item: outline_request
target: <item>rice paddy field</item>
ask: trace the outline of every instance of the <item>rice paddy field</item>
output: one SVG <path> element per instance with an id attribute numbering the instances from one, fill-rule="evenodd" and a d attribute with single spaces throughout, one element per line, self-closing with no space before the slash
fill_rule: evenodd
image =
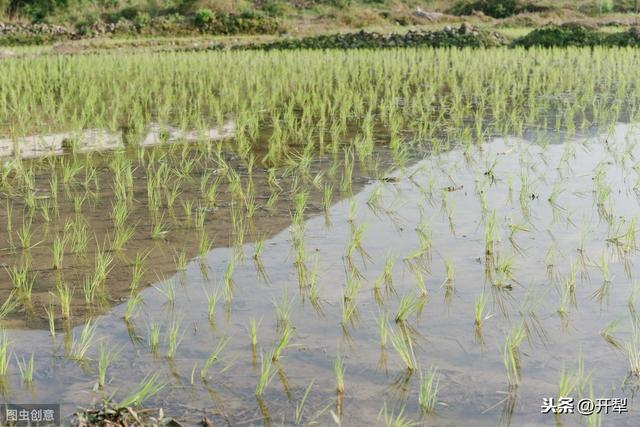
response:
<path id="1" fill-rule="evenodd" d="M 640 385 L 640 327 L 636 306 L 640 293 L 637 232 L 640 195 L 640 52 L 632 48 L 562 49 L 406 49 L 342 51 L 230 52 L 107 54 L 6 59 L 0 67 L 0 403 L 60 403 L 64 424 L 87 425 L 97 412 L 81 411 L 108 402 L 111 409 L 131 408 L 133 425 L 337 425 L 352 426 L 639 425 L 635 397 Z M 586 415 L 543 413 L 543 398 L 627 399 L 625 411 Z"/>

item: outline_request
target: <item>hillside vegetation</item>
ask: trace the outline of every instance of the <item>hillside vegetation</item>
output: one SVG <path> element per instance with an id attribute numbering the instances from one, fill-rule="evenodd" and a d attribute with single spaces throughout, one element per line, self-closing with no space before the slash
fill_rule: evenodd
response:
<path id="1" fill-rule="evenodd" d="M 279 31 L 295 30 L 301 25 L 315 24 L 327 28 L 360 28 L 372 26 L 401 25 L 417 25 L 471 15 L 481 18 L 507 19 L 524 14 L 531 24 L 539 23 L 539 19 L 597 19 L 613 14 L 637 13 L 640 8 L 640 0 L 565 0 L 561 1 L 545 0 L 0 0 L 0 22 L 43 23 L 77 27 L 87 27 L 105 25 L 115 25 L 136 30 L 191 27 L 203 31 L 222 33 L 271 33 Z"/>

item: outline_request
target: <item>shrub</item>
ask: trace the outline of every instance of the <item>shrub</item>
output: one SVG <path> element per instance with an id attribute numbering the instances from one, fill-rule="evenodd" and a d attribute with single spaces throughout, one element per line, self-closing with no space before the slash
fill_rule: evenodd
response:
<path id="1" fill-rule="evenodd" d="M 201 31 L 213 34 L 272 34 L 277 32 L 281 29 L 278 21 L 273 18 L 251 11 L 246 11 L 239 14 L 227 14 L 223 13 L 216 15 L 214 19 L 203 20 L 196 17 L 195 24 Z"/>
<path id="2" fill-rule="evenodd" d="M 138 31 L 147 26 L 151 23 L 151 17 L 148 13 L 144 12 L 140 12 L 135 16 L 134 23 L 135 26 Z"/>
<path id="3" fill-rule="evenodd" d="M 517 0 L 478 0 L 470 3 L 468 2 L 460 2 L 452 8 L 452 13 L 456 15 L 470 15 L 476 12 L 482 12 L 486 15 L 496 18 L 504 18 L 516 14 L 519 8 L 519 4 Z"/>
<path id="4" fill-rule="evenodd" d="M 277 1 L 273 0 L 268 0 L 262 4 L 261 9 L 266 15 L 273 17 L 278 17 L 284 15 L 285 10 L 283 4 Z"/>
<path id="5" fill-rule="evenodd" d="M 607 35 L 604 40 L 604 44 L 611 46 L 620 46 L 622 47 L 627 46 L 640 47 L 640 28 L 632 28 L 625 32 L 618 32 Z"/>
<path id="6" fill-rule="evenodd" d="M 215 18 L 215 14 L 212 10 L 208 9 L 199 9 L 195 14 L 195 18 L 194 18 L 196 26 L 202 28 L 214 22 Z"/>
<path id="7" fill-rule="evenodd" d="M 551 47 L 584 46 L 594 46 L 603 42 L 602 36 L 594 29 L 578 24 L 569 23 L 561 25 L 550 24 L 538 29 L 532 31 L 528 34 L 514 41 L 514 45 L 519 46 L 530 47 L 534 46 Z"/>
<path id="8" fill-rule="evenodd" d="M 524 4 L 517 0 L 477 0 L 473 1 L 465 0 L 457 3 L 454 7 L 449 10 L 450 13 L 456 15 L 470 15 L 476 12 L 481 12 L 488 16 L 500 19 L 504 18 L 525 12 L 541 12 L 549 10 L 548 7 L 531 4 Z"/>

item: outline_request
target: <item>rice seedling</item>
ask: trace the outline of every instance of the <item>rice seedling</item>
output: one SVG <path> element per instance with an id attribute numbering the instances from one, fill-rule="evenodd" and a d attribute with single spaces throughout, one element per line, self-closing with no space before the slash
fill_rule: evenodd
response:
<path id="1" fill-rule="evenodd" d="M 50 299 L 48 307 L 44 307 L 44 309 L 47 315 L 48 324 L 49 328 L 49 332 L 52 337 L 55 337 L 56 333 L 55 324 L 55 313 L 52 299 L 50 294 L 49 299 Z"/>
<path id="2" fill-rule="evenodd" d="M 304 406 L 308 396 L 314 383 L 313 379 L 310 384 L 306 388 L 302 398 L 299 402 L 296 403 L 295 412 L 295 425 L 301 425 L 303 421 L 304 411 Z"/>
<path id="3" fill-rule="evenodd" d="M 254 260 L 259 260 L 260 256 L 261 255 L 264 248 L 265 238 L 266 237 L 260 237 L 256 242 L 254 246 L 254 252 L 253 256 Z"/>
<path id="4" fill-rule="evenodd" d="M 208 252 L 210 252 L 213 246 L 213 242 L 211 241 L 206 233 L 204 233 L 200 235 L 198 250 L 198 255 L 200 258 L 204 258 Z"/>
<path id="5" fill-rule="evenodd" d="M 122 251 L 130 240 L 134 237 L 136 230 L 136 225 L 130 225 L 127 227 L 116 227 L 114 237 L 111 243 L 111 249 L 114 251 Z"/>
<path id="6" fill-rule="evenodd" d="M 173 358 L 178 347 L 182 339 L 181 334 L 181 323 L 180 319 L 174 318 L 171 323 L 168 332 L 167 338 L 168 346 L 165 356 L 169 359 Z"/>
<path id="7" fill-rule="evenodd" d="M 123 316 L 125 322 L 130 322 L 135 314 L 142 303 L 143 299 L 141 294 L 132 291 L 129 297 Z"/>
<path id="8" fill-rule="evenodd" d="M 60 280 L 57 284 L 57 295 L 60 306 L 62 317 L 66 319 L 69 319 L 71 315 L 71 304 L 73 296 L 73 291 L 64 281 Z"/>
<path id="9" fill-rule="evenodd" d="M 560 374 L 560 379 L 558 389 L 558 401 L 562 397 L 571 396 L 575 389 L 577 385 L 574 376 L 563 367 Z"/>
<path id="10" fill-rule="evenodd" d="M 35 353 L 31 353 L 30 359 L 27 361 L 23 358 L 19 358 L 16 354 L 16 360 L 19 370 L 22 379 L 24 383 L 29 384 L 33 384 L 33 376 L 35 369 Z"/>
<path id="11" fill-rule="evenodd" d="M 18 308 L 19 304 L 15 296 L 17 290 L 12 290 L 7 296 L 5 300 L 0 307 L 0 321 L 2 320 Z"/>
<path id="12" fill-rule="evenodd" d="M 30 301 L 33 287 L 36 276 L 29 274 L 29 266 L 28 261 L 24 261 L 20 267 L 15 265 L 10 267 L 5 267 L 11 281 L 16 291 L 24 301 Z"/>
<path id="13" fill-rule="evenodd" d="M 401 326 L 399 328 L 400 332 L 396 332 L 392 327 L 388 327 L 388 333 L 393 347 L 409 371 L 414 371 L 416 368 L 416 359 L 413 347 L 413 339 L 405 327 Z"/>
<path id="14" fill-rule="evenodd" d="M 98 370 L 98 387 L 103 388 L 106 383 L 106 378 L 107 370 L 109 366 L 119 355 L 121 351 L 120 349 L 107 349 L 104 343 L 105 342 L 101 342 L 99 347 Z"/>
<path id="15" fill-rule="evenodd" d="M 88 246 L 88 233 L 87 226 L 80 216 L 77 216 L 75 222 L 73 222 L 71 240 L 71 252 L 77 254 L 83 254 Z"/>
<path id="16" fill-rule="evenodd" d="M 206 292 L 207 306 L 207 314 L 209 322 L 215 320 L 215 313 L 217 305 L 221 295 L 219 289 L 214 289 L 209 292 Z"/>
<path id="17" fill-rule="evenodd" d="M 155 289 L 166 298 L 167 302 L 171 307 L 175 306 L 176 298 L 176 293 L 175 286 L 173 282 L 169 282 L 164 286 L 160 287 L 154 286 Z"/>
<path id="18" fill-rule="evenodd" d="M 86 304 L 93 304 L 95 299 L 99 283 L 94 280 L 95 276 L 84 276 L 82 280 L 82 287 Z"/>
<path id="19" fill-rule="evenodd" d="M 369 258 L 369 256 L 366 252 L 362 246 L 362 241 L 366 227 L 365 224 L 361 224 L 352 228 L 351 237 L 347 251 L 347 258 L 351 258 L 353 254 L 356 249 L 364 258 Z"/>
<path id="20" fill-rule="evenodd" d="M 257 322 L 255 318 L 250 318 L 249 323 L 249 331 L 251 346 L 255 351 L 258 341 L 257 336 L 257 332 L 262 322 L 262 319 L 258 321 Z"/>
<path id="21" fill-rule="evenodd" d="M 132 275 L 131 282 L 129 287 L 131 292 L 138 288 L 143 277 L 145 273 L 144 263 L 146 258 L 149 254 L 142 254 L 141 252 L 137 252 L 133 262 Z"/>
<path id="22" fill-rule="evenodd" d="M 105 282 L 109 273 L 113 267 L 113 255 L 105 250 L 97 247 L 95 255 L 94 279 L 101 287 Z"/>
<path id="23" fill-rule="evenodd" d="M 159 374 L 149 375 L 142 380 L 133 392 L 122 400 L 118 402 L 117 407 L 122 408 L 139 406 L 144 402 L 160 392 L 166 385 L 166 383 L 159 381 Z"/>
<path id="24" fill-rule="evenodd" d="M 423 412 L 428 413 L 434 412 L 438 396 L 440 376 L 438 373 L 436 368 L 432 367 L 426 372 L 421 372 L 420 375 L 419 402 L 420 407 Z"/>
<path id="25" fill-rule="evenodd" d="M 68 356 L 72 359 L 80 361 L 86 359 L 86 355 L 94 341 L 95 333 L 97 328 L 97 324 L 93 321 L 87 321 L 80 334 L 78 338 L 74 337 L 71 346 L 70 351 Z"/>
<path id="26" fill-rule="evenodd" d="M 157 354 L 159 346 L 160 336 L 161 331 L 160 324 L 156 322 L 151 322 L 148 328 L 148 334 L 147 343 L 151 349 L 151 351 L 154 355 Z"/>
<path id="27" fill-rule="evenodd" d="M 18 233 L 18 239 L 20 243 L 20 249 L 27 250 L 32 248 L 38 245 L 32 243 L 33 236 L 33 232 L 31 227 L 32 225 L 31 221 L 27 222 L 23 222 L 18 230 L 17 235 Z"/>
<path id="28" fill-rule="evenodd" d="M 288 321 L 287 323 L 285 323 L 283 328 L 279 339 L 272 354 L 273 361 L 278 361 L 283 350 L 289 346 L 289 343 L 295 331 Z"/>
<path id="29" fill-rule="evenodd" d="M 503 352 L 503 363 L 506 369 L 508 382 L 511 387 L 518 387 L 520 380 L 521 361 L 520 356 L 520 345 L 526 336 L 526 330 L 524 324 L 520 324 L 520 325 L 512 329 L 506 339 Z"/>
<path id="30" fill-rule="evenodd" d="M 404 295 L 400 301 L 395 318 L 396 323 L 402 323 L 406 322 L 407 318 L 417 312 L 419 305 L 417 300 L 414 296 L 410 295 Z"/>
<path id="31" fill-rule="evenodd" d="M 419 425 L 419 424 L 407 418 L 404 414 L 404 406 L 397 414 L 388 411 L 386 401 L 378 415 L 378 419 L 382 419 L 386 427 L 413 427 Z"/>
<path id="32" fill-rule="evenodd" d="M 216 346 L 205 362 L 203 367 L 200 372 L 200 377 L 203 381 L 207 379 L 207 374 L 209 370 L 214 363 L 219 360 L 221 352 L 222 352 L 228 343 L 231 337 L 222 337 L 218 342 Z"/>
<path id="33" fill-rule="evenodd" d="M 338 394 L 344 394 L 345 390 L 344 376 L 345 370 L 343 356 L 342 358 L 339 354 L 334 361 L 333 368 L 336 384 L 336 390 Z"/>
<path id="34" fill-rule="evenodd" d="M 330 209 L 333 191 L 333 185 L 329 184 L 325 184 L 323 191 L 323 208 L 325 213 L 328 213 L 329 209 Z"/>
<path id="35" fill-rule="evenodd" d="M 65 240 L 58 235 L 55 236 L 51 250 L 53 258 L 52 267 L 55 271 L 62 268 L 63 259 L 65 250 Z"/>
<path id="36" fill-rule="evenodd" d="M 290 320 L 292 305 L 292 300 L 288 298 L 287 294 L 283 294 L 279 301 L 274 300 L 273 303 L 276 313 L 276 322 L 278 328 L 283 328 L 290 324 Z"/>
<path id="37" fill-rule="evenodd" d="M 446 289 L 447 295 L 448 293 L 449 295 L 453 288 L 454 280 L 454 271 L 453 264 L 450 260 L 446 259 L 445 261 L 445 265 L 446 277 L 442 285 Z"/>
<path id="38" fill-rule="evenodd" d="M 486 297 L 484 291 L 476 298 L 474 307 L 475 319 L 474 324 L 477 329 L 481 329 L 483 322 L 489 317 L 485 313 L 486 301 Z"/>
<path id="39" fill-rule="evenodd" d="M 10 342 L 6 332 L 3 328 L 0 333 L 0 378 L 4 378 L 7 374 L 9 365 L 10 358 L 9 349 Z"/>
<path id="40" fill-rule="evenodd" d="M 150 234 L 151 239 L 156 240 L 164 240 L 169 232 L 168 226 L 162 217 L 158 218 L 155 218 L 152 223 L 151 236 Z"/>
<path id="41" fill-rule="evenodd" d="M 256 384 L 255 395 L 258 397 L 262 396 L 266 387 L 267 387 L 277 372 L 273 369 L 271 356 L 265 357 L 261 353 L 260 373 L 257 385 Z"/>

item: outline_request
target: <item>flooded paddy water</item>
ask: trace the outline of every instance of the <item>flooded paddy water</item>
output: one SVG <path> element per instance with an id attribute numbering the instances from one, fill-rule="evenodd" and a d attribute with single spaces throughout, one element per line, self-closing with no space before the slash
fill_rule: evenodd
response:
<path id="1" fill-rule="evenodd" d="M 108 146 L 91 144 L 96 134 L 126 135 L 115 131 L 94 132 L 111 112 L 90 123 L 72 145 L 60 136 L 43 152 L 26 148 L 34 129 L 9 114 L 0 115 L 7 127 L 0 208 L 0 304 L 0 371 L 3 403 L 60 403 L 67 424 L 75 411 L 110 399 L 117 406 L 134 406 L 194 426 L 205 418 L 214 425 L 637 425 L 640 420 L 634 396 L 640 382 L 640 331 L 637 324 L 637 214 L 640 200 L 638 94 L 633 50 L 483 51 L 490 59 L 477 59 L 472 51 L 407 50 L 351 53 L 271 53 L 248 58 L 241 53 L 167 55 L 168 65 L 147 81 L 140 64 L 159 57 L 129 58 L 89 81 L 97 88 L 112 80 L 130 100 L 140 101 L 127 85 L 144 82 L 165 99 L 148 110 L 195 105 L 181 124 L 141 126 Z M 544 398 L 625 398 L 627 412 L 591 415 L 540 413 Z M 153 77 L 185 86 L 207 79 L 214 95 L 209 100 L 173 94 Z M 43 118 L 36 95 L 27 103 L 5 94 L 4 102 Z M 294 76 L 268 79 L 261 65 L 291 70 Z M 111 64 L 109 56 L 75 59 L 80 75 L 91 60 Z M 132 84 L 115 76 L 118 65 L 135 71 Z M 195 114 L 218 109 L 216 119 L 199 124 Z M 325 79 L 298 76 L 310 65 Z M 572 77 L 549 69 L 550 65 L 573 67 Z M 186 83 L 166 71 L 189 63 L 178 72 Z M 220 66 L 215 77 L 207 74 L 213 60 Z M 5 71 L 14 73 L 21 65 L 11 62 Z M 102 111 L 95 100 L 83 107 Z M 52 63 L 34 61 L 37 65 L 56 70 Z M 227 74 L 235 72 L 238 81 L 230 84 Z M 269 102 L 285 105 L 275 113 Z M 155 134 L 159 144 L 145 143 Z M 181 122 L 174 111 L 169 122 Z"/>

